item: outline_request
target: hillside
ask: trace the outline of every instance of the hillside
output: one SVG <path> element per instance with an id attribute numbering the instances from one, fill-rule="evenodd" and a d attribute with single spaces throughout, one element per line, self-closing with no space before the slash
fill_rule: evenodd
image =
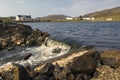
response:
<path id="1" fill-rule="evenodd" d="M 96 12 L 84 15 L 83 17 L 93 17 L 97 19 L 95 20 L 104 20 L 109 19 L 107 18 L 117 21 L 115 20 L 120 20 L 120 7 L 116 7 L 116 8 L 109 9 Z"/>
<path id="2" fill-rule="evenodd" d="M 40 21 L 54 21 L 65 20 L 67 18 L 65 17 L 69 17 L 65 15 L 49 15 L 47 16 L 35 18 L 35 20 Z"/>

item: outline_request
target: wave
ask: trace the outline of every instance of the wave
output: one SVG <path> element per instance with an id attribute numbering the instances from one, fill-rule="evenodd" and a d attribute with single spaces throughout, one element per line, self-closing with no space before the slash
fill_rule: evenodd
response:
<path id="1" fill-rule="evenodd" d="M 34 48 L 35 51 L 39 51 L 37 53 L 33 53 L 31 57 L 27 60 L 23 61 L 25 60 L 18 61 L 14 63 L 17 63 L 26 67 L 29 66 L 36 66 L 44 61 L 48 60 L 49 59 L 57 57 L 62 55 L 68 53 L 68 52 L 71 48 L 72 47 L 67 44 L 53 40 L 53 39 L 47 37 L 41 46 L 39 47 Z"/>

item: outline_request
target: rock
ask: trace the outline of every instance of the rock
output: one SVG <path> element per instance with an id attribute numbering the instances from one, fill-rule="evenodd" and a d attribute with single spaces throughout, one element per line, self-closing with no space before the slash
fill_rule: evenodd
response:
<path id="1" fill-rule="evenodd" d="M 14 79 L 15 80 L 30 80 L 30 76 L 28 72 L 27 72 L 25 68 L 19 65 L 15 65 L 15 67 L 13 71 Z"/>
<path id="2" fill-rule="evenodd" d="M 56 63 L 55 68 L 53 74 L 54 74 L 55 80 L 73 80 L 74 78 L 74 76 L 70 70 L 71 69 L 66 68 L 68 67 L 64 68 L 59 67 L 58 63 L 57 65 Z"/>
<path id="3" fill-rule="evenodd" d="M 106 65 L 104 65 L 102 66 L 98 68 L 97 67 L 97 72 L 95 73 L 93 78 L 90 80 L 120 80 L 120 68 L 118 69 L 114 69 Z"/>
<path id="4" fill-rule="evenodd" d="M 59 54 L 60 53 L 62 49 L 58 47 L 54 49 L 53 48 L 52 53 L 56 53 Z"/>
<path id="5" fill-rule="evenodd" d="M 67 66 L 71 69 L 74 74 L 78 73 L 82 73 L 91 74 L 94 70 L 95 72 L 95 68 L 97 67 L 97 62 L 100 58 L 100 55 L 98 51 L 96 51 L 92 50 L 78 57 L 73 58 L 72 62 L 70 62 Z"/>
<path id="6" fill-rule="evenodd" d="M 81 73 L 83 74 L 78 74 L 76 78 L 74 79 L 77 80 L 90 80 L 91 78 L 91 76 L 87 74 Z"/>
<path id="7" fill-rule="evenodd" d="M 40 74 L 45 75 L 51 76 L 53 72 L 54 68 L 53 64 L 51 63 L 47 63 L 39 72 Z"/>
<path id="8" fill-rule="evenodd" d="M 9 52 L 10 51 L 14 49 L 14 46 L 11 46 L 7 48 Z"/>
<path id="9" fill-rule="evenodd" d="M 47 76 L 45 75 L 39 75 L 32 80 L 48 80 Z"/>
<path id="10" fill-rule="evenodd" d="M 4 80 L 3 79 L 0 75 L 0 80 Z"/>
<path id="11" fill-rule="evenodd" d="M 27 53 L 20 59 L 23 60 L 28 60 L 32 55 L 32 53 Z"/>
<path id="12" fill-rule="evenodd" d="M 28 72 L 27 72 L 25 68 L 19 65 L 11 63 L 7 63 L 9 64 L 6 64 L 2 66 L 0 66 L 0 74 L 2 75 L 3 79 L 8 80 L 30 80 L 30 76 Z"/>
<path id="13" fill-rule="evenodd" d="M 22 47 L 29 46 L 41 46 L 41 45 L 45 39 L 49 34 L 47 33 L 45 33 L 41 31 L 38 29 L 33 30 L 30 26 L 21 24 L 13 24 L 15 25 L 7 24 L 2 24 L 4 25 L 0 27 L 0 37 L 1 49 L 6 49 L 10 50 L 15 49 L 11 46 L 16 46 L 14 47 L 18 46 Z"/>
<path id="14" fill-rule="evenodd" d="M 37 42 L 38 46 L 41 46 L 43 42 L 45 39 L 45 37 L 38 37 Z"/>
<path id="15" fill-rule="evenodd" d="M 5 80 L 14 80 L 14 77 L 12 71 L 7 71 L 2 73 L 2 78 Z"/>
<path id="16" fill-rule="evenodd" d="M 105 50 L 107 51 L 103 51 L 101 54 L 101 59 L 104 65 L 108 65 L 115 68 L 120 66 L 120 50 Z"/>

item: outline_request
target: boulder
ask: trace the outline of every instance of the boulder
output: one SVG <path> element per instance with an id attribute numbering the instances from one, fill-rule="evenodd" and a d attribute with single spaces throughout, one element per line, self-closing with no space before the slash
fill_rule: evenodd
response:
<path id="1" fill-rule="evenodd" d="M 39 74 L 51 76 L 53 72 L 54 68 L 53 64 L 52 63 L 49 63 L 45 64 L 45 65 L 39 72 Z"/>
<path id="2" fill-rule="evenodd" d="M 120 80 L 120 68 L 114 69 L 109 66 L 105 65 L 102 66 L 96 69 L 97 71 L 94 75 L 94 77 L 90 80 Z"/>
<path id="3" fill-rule="evenodd" d="M 23 56 L 20 60 L 28 60 L 32 55 L 32 53 L 27 53 L 24 55 Z"/>
<path id="4" fill-rule="evenodd" d="M 91 74 L 94 70 L 95 71 L 96 66 L 97 68 L 97 62 L 100 58 L 100 55 L 98 51 L 90 51 L 80 56 L 76 57 L 73 58 L 72 62 L 69 62 L 67 66 L 71 69 L 71 70 L 74 74 L 78 73 L 76 74 L 81 73 Z"/>
<path id="5" fill-rule="evenodd" d="M 22 66 L 21 66 L 17 64 L 10 63 L 6 64 L 2 66 L 0 66 L 0 75 L 2 75 L 2 78 L 6 80 L 30 80 L 30 76 L 26 69 Z"/>
<path id="6" fill-rule="evenodd" d="M 80 80 L 78 79 L 85 80 L 89 80 L 93 74 L 93 73 L 95 70 L 97 66 L 98 60 L 100 60 L 100 53 L 98 51 L 92 50 L 88 50 L 90 51 L 82 51 L 71 53 L 66 54 L 68 55 L 64 55 L 54 60 L 53 58 L 53 60 L 49 60 L 49 62 L 51 62 L 54 66 L 55 67 L 53 73 L 54 79 L 52 80 L 75 80 L 73 79 Z M 34 70 L 37 72 L 42 72 L 40 71 L 45 69 L 43 69 L 45 65 L 43 65 L 45 64 L 41 65 L 35 68 Z M 83 74 L 84 72 L 84 76 Z"/>
<path id="7" fill-rule="evenodd" d="M 13 70 L 14 80 L 30 80 L 30 76 L 28 72 L 27 72 L 25 68 L 19 65 L 15 65 L 14 69 Z"/>
<path id="8" fill-rule="evenodd" d="M 120 66 L 120 50 L 105 50 L 107 51 L 103 51 L 101 54 L 101 59 L 103 64 L 106 65 L 110 66 L 115 68 Z"/>

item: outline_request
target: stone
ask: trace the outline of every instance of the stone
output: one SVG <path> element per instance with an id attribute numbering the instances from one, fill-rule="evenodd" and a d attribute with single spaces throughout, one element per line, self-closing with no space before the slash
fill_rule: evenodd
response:
<path id="1" fill-rule="evenodd" d="M 2 78 L 5 80 L 13 80 L 14 79 L 13 72 L 11 71 L 7 71 L 2 73 Z"/>
<path id="2" fill-rule="evenodd" d="M 118 69 L 114 69 L 109 66 L 105 65 L 102 66 L 96 69 L 98 71 L 93 75 L 95 76 L 91 79 L 89 80 L 120 80 L 120 68 Z"/>
<path id="3" fill-rule="evenodd" d="M 52 53 L 56 53 L 59 54 L 60 53 L 62 49 L 58 47 L 54 49 L 53 48 Z"/>
<path id="4" fill-rule="evenodd" d="M 19 65 L 15 65 L 15 67 L 13 71 L 14 79 L 15 80 L 30 80 L 30 76 L 28 72 L 27 72 L 25 68 Z"/>
<path id="5" fill-rule="evenodd" d="M 96 67 L 97 67 L 97 62 L 100 58 L 100 55 L 98 51 L 92 50 L 90 51 L 89 51 L 86 53 L 78 57 L 73 58 L 72 62 L 71 62 L 66 66 L 70 67 L 68 68 L 72 70 L 71 71 L 75 74 L 82 73 L 90 74 L 94 72 Z"/>
<path id="6" fill-rule="evenodd" d="M 53 74 L 54 74 L 55 80 L 74 80 L 74 76 L 71 71 L 68 67 L 62 68 L 57 64 L 56 63 L 55 68 Z"/>
<path id="7" fill-rule="evenodd" d="M 45 75 L 51 76 L 53 72 L 54 68 L 54 65 L 52 63 L 49 63 L 45 64 L 45 65 L 39 72 L 40 74 Z"/>
<path id="8" fill-rule="evenodd" d="M 78 74 L 76 78 L 74 79 L 77 80 L 89 80 L 93 77 L 87 74 L 81 73 L 83 74 Z"/>
<path id="9" fill-rule="evenodd" d="M 101 59 L 103 64 L 106 65 L 110 66 L 114 68 L 119 67 L 120 65 L 120 50 L 105 50 L 107 51 L 103 51 L 101 54 Z"/>
<path id="10" fill-rule="evenodd" d="M 49 80 L 46 75 L 39 75 L 32 80 Z"/>
<path id="11" fill-rule="evenodd" d="M 23 60 L 28 60 L 32 55 L 32 53 L 27 53 L 20 59 Z"/>

